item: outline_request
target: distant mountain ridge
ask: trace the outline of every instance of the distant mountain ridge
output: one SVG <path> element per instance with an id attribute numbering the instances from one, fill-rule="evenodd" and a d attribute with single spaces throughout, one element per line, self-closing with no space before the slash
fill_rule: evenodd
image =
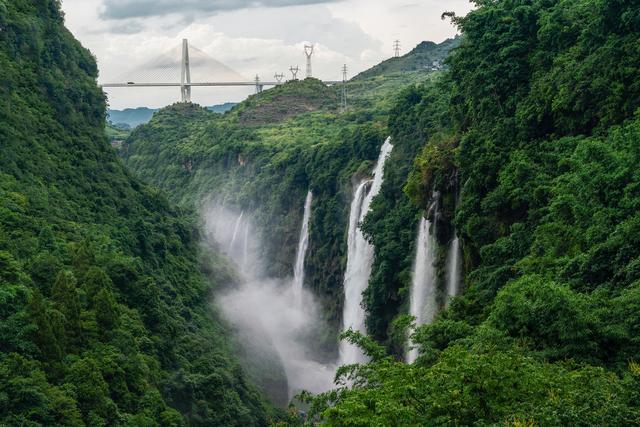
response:
<path id="1" fill-rule="evenodd" d="M 437 71 L 443 67 L 443 63 L 450 51 L 459 45 L 461 41 L 461 37 L 457 36 L 451 39 L 447 39 L 439 44 L 431 41 L 423 41 L 405 55 L 388 59 L 373 67 L 355 76 L 353 80 L 369 78 L 382 75 L 387 75 L 395 73 L 421 71 Z"/>
<path id="2" fill-rule="evenodd" d="M 128 108 L 123 110 L 109 109 L 107 111 L 107 119 L 115 125 L 122 127 L 123 124 L 133 128 L 150 121 L 154 113 L 161 109 L 157 108 L 137 107 L 139 108 Z M 218 113 L 223 113 L 233 108 L 238 103 L 229 102 L 221 104 L 205 107 L 209 110 Z"/>

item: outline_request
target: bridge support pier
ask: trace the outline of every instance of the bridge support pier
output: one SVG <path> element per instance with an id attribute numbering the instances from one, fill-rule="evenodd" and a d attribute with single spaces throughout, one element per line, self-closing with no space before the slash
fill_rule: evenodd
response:
<path id="1" fill-rule="evenodd" d="M 182 102 L 186 103 L 191 101 L 191 79 L 190 72 L 189 53 L 188 40 L 183 38 L 182 51 L 181 78 L 181 94 Z"/>

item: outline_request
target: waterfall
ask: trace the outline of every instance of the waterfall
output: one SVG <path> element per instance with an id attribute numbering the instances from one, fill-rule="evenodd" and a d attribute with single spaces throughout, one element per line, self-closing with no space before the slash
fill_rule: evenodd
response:
<path id="1" fill-rule="evenodd" d="M 233 249 L 241 226 L 244 213 L 243 211 L 242 211 L 236 221 L 235 224 L 233 231 L 232 237 L 229 246 L 229 251 L 230 253 Z"/>
<path id="2" fill-rule="evenodd" d="M 435 264 L 436 258 L 435 224 L 431 227 L 431 222 L 423 217 L 420 222 L 418 233 L 416 254 L 413 269 L 413 274 L 410 298 L 410 314 L 415 317 L 416 326 L 431 323 L 434 319 L 438 309 L 437 303 L 436 268 Z M 418 357 L 418 348 L 413 348 L 408 351 L 406 359 L 408 363 L 412 363 Z"/>
<path id="3" fill-rule="evenodd" d="M 344 281 L 343 330 L 352 329 L 366 334 L 365 323 L 365 312 L 361 305 L 362 301 L 362 294 L 367 287 L 373 263 L 374 248 L 365 238 L 362 232 L 359 228 L 359 224 L 369 212 L 372 199 L 378 194 L 382 186 L 384 171 L 384 165 L 393 147 L 389 137 L 383 145 L 371 180 L 365 180 L 358 185 L 351 204 L 350 211 L 348 235 L 348 245 L 347 264 Z M 366 358 L 359 348 L 342 340 L 340 347 L 340 364 L 348 364 L 364 362 Z"/>
<path id="4" fill-rule="evenodd" d="M 221 312 L 233 327 L 238 343 L 242 346 L 241 359 L 252 367 L 251 374 L 266 393 L 282 403 L 304 389 L 317 394 L 331 389 L 337 367 L 326 361 L 328 357 L 318 340 L 319 332 L 330 329 L 313 294 L 302 286 L 305 250 L 307 246 L 311 198 L 310 193 L 307 198 L 294 274 L 296 283 L 292 284 L 292 278 L 276 278 L 268 276 L 263 267 L 264 248 L 258 228 L 253 222 L 253 215 L 250 211 L 241 212 L 212 203 L 203 209 L 205 235 L 211 244 L 227 249 L 227 256 L 233 261 L 239 274 L 234 276 L 228 286 L 216 293 L 216 302 Z M 300 291 L 302 304 L 294 303 L 295 286 Z"/>
<path id="5" fill-rule="evenodd" d="M 447 288 L 447 297 L 446 306 L 448 306 L 452 298 L 453 298 L 459 294 L 461 271 L 461 253 L 459 239 L 455 230 L 454 233 L 454 237 L 449 245 L 446 268 Z"/>
<path id="6" fill-rule="evenodd" d="M 312 199 L 312 192 L 308 191 L 305 202 L 303 220 L 301 228 L 294 270 L 294 278 L 292 284 L 292 288 L 295 302 L 298 307 L 302 307 L 302 298 L 304 282 L 304 265 L 306 252 L 308 247 L 309 237 L 309 223 Z"/>
<path id="7" fill-rule="evenodd" d="M 242 253 L 242 261 L 241 268 L 244 273 L 249 272 L 249 247 L 250 225 L 248 221 L 244 224 L 244 235 Z"/>

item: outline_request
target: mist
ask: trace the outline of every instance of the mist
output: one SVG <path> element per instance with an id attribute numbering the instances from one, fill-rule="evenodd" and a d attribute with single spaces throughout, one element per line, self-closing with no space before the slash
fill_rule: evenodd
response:
<path id="1" fill-rule="evenodd" d="M 203 215 L 206 241 L 225 253 L 235 266 L 240 278 L 237 284 L 231 284 L 216 296 L 215 303 L 236 331 L 237 337 L 250 359 L 257 360 L 275 352 L 285 372 L 289 399 L 304 389 L 315 394 L 332 389 L 336 366 L 318 361 L 312 345 L 318 329 L 328 327 L 324 322 L 313 294 L 306 289 L 295 286 L 293 276 L 282 278 L 265 277 L 263 273 L 265 260 L 259 259 L 261 244 L 250 213 L 223 208 L 220 204 L 211 203 L 203 211 Z M 306 238 L 307 229 L 303 225 L 300 239 Z"/>

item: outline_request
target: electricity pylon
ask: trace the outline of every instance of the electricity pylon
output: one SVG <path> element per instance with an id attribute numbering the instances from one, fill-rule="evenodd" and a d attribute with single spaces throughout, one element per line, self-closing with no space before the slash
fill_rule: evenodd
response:
<path id="1" fill-rule="evenodd" d="M 255 76 L 256 94 L 257 94 L 261 93 L 263 90 L 263 86 L 261 83 L 261 81 L 259 75 L 257 75 Z"/>
<path id="2" fill-rule="evenodd" d="M 347 107 L 347 92 L 346 88 L 347 74 L 348 69 L 346 64 L 345 63 L 342 69 L 343 74 L 343 78 L 341 94 L 341 109 L 343 112 L 346 111 Z"/>
<path id="3" fill-rule="evenodd" d="M 296 66 L 295 69 L 292 65 L 290 68 L 290 72 L 292 73 L 292 80 L 298 80 L 297 75 L 299 71 L 299 66 Z"/>

